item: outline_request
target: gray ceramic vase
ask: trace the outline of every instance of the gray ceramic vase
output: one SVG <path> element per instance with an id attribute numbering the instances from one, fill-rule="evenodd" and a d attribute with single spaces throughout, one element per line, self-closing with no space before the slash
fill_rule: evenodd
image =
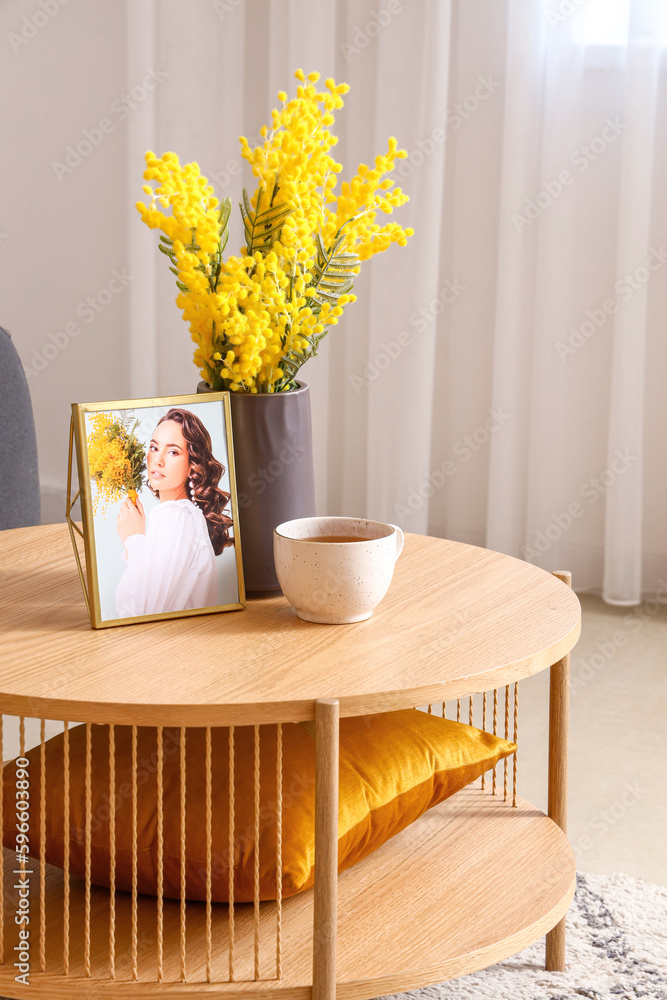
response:
<path id="1" fill-rule="evenodd" d="M 277 393 L 230 393 L 233 439 L 245 586 L 247 593 L 254 594 L 281 591 L 275 572 L 273 553 L 273 530 L 279 524 L 288 520 L 315 515 L 315 501 L 311 415 L 309 389 L 305 383 L 297 382 L 298 389 Z M 211 391 L 203 380 L 196 389 L 199 393 Z"/>

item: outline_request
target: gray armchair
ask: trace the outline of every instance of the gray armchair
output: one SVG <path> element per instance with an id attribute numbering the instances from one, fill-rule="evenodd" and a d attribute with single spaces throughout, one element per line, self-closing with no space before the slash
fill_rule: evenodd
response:
<path id="1" fill-rule="evenodd" d="M 27 381 L 18 354 L 7 331 L 0 327 L 0 530 L 40 524 L 40 499 L 36 440 L 32 407 Z"/>

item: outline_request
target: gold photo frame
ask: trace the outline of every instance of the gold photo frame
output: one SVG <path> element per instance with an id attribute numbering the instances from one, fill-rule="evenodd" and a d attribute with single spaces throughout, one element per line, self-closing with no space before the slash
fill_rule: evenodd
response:
<path id="1" fill-rule="evenodd" d="M 66 517 L 92 629 L 244 609 L 246 605 L 239 524 L 229 392 L 72 404 L 68 468 Z M 80 498 L 82 527 L 72 518 L 73 507 Z M 72 485 L 75 455 L 78 474 L 78 491 Z M 85 560 L 83 565 L 77 535 L 83 539 Z"/>

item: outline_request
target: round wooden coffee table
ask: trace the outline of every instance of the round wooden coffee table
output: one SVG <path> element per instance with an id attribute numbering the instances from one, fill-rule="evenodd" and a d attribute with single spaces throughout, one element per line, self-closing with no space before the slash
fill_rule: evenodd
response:
<path id="1" fill-rule="evenodd" d="M 188 727 L 240 726 L 315 720 L 317 737 L 316 887 L 281 904 L 237 905 L 234 924 L 235 980 L 229 983 L 229 907 L 117 893 L 72 878 L 65 887 L 62 871 L 34 858 L 30 986 L 15 982 L 15 852 L 5 850 L 3 963 L 0 967 L 0 995 L 11 997 L 207 997 L 238 993 L 247 996 L 369 998 L 430 984 L 480 969 L 512 954 L 549 931 L 547 965 L 563 966 L 563 917 L 574 893 L 575 861 L 563 830 L 565 819 L 568 654 L 580 634 L 580 607 L 576 596 L 562 580 L 520 560 L 477 547 L 409 534 L 387 597 L 368 621 L 342 627 L 302 622 L 282 596 L 248 602 L 247 610 L 93 631 L 90 627 L 65 524 L 0 532 L 0 702 L 5 716 L 74 723 Z M 448 702 L 487 691 L 485 727 L 491 729 L 494 690 L 500 735 L 508 713 L 511 740 L 518 681 L 551 667 L 550 818 L 516 796 L 510 760 L 510 787 L 474 784 L 436 807 L 356 866 L 336 876 L 338 718 Z M 68 896 L 69 929 L 63 929 L 63 896 Z M 462 705 L 462 721 L 468 721 L 468 700 Z"/>

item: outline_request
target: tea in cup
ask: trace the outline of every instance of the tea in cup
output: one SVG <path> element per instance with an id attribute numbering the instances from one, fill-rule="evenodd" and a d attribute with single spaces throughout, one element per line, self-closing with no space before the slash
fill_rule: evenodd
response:
<path id="1" fill-rule="evenodd" d="M 339 624 L 358 622 L 370 618 L 374 609 L 386 595 L 393 575 L 394 565 L 403 548 L 404 538 L 402 530 L 395 525 L 361 518 L 339 517 L 308 517 L 285 522 L 274 530 L 274 562 L 279 583 L 285 596 L 302 620 L 316 623 Z"/>

